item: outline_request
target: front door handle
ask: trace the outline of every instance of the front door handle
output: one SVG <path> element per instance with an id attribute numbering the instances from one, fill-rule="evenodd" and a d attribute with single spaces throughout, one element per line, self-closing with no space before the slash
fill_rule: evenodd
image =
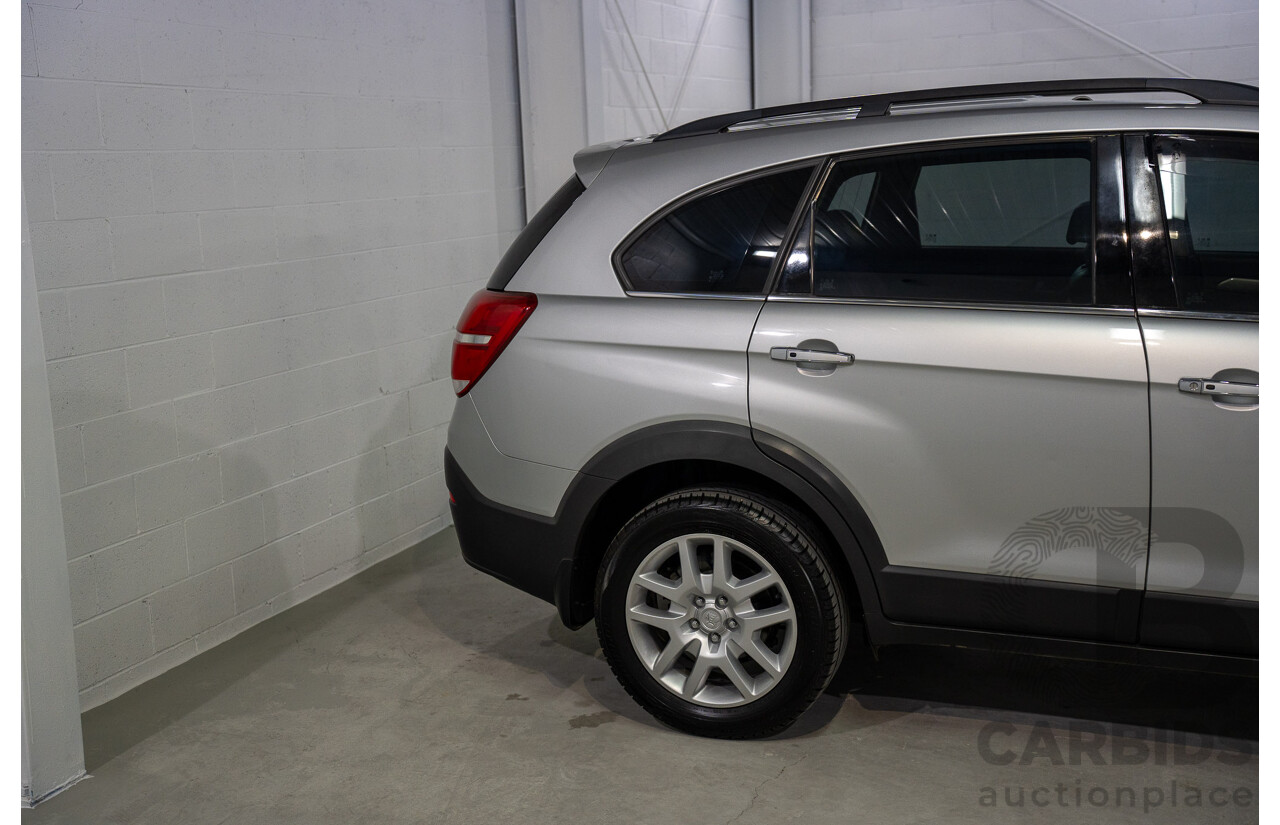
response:
<path id="1" fill-rule="evenodd" d="M 1178 383 L 1178 388 L 1181 392 L 1211 396 L 1259 398 L 1259 385 L 1246 383 L 1202 378 L 1181 378 Z"/>
<path id="2" fill-rule="evenodd" d="M 854 362 L 854 355 L 846 353 L 783 347 L 775 347 L 770 350 L 770 357 L 775 360 L 802 363 L 815 363 L 835 365 L 850 364 Z"/>

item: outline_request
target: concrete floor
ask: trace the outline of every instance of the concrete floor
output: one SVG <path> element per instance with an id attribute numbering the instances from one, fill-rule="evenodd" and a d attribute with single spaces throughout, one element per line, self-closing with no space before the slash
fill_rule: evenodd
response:
<path id="1" fill-rule="evenodd" d="M 1257 822 L 1257 680 L 922 648 L 887 649 L 878 662 L 862 657 L 841 673 L 841 695 L 826 695 L 786 735 L 770 741 L 734 743 L 686 737 L 655 724 L 618 686 L 598 652 L 593 625 L 572 633 L 558 623 L 553 608 L 466 567 L 451 529 L 83 716 L 89 779 L 22 815 L 23 823 L 457 823 L 530 822 L 883 823 L 1047 821 Z"/>

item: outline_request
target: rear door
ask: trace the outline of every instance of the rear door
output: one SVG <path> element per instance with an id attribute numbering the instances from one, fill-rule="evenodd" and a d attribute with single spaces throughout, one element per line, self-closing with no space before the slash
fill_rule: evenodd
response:
<path id="1" fill-rule="evenodd" d="M 1074 136 L 906 150 L 841 159 L 832 165 L 803 219 L 776 290 L 762 310 L 749 347 L 749 411 L 756 432 L 789 441 L 839 478 L 862 508 L 875 533 L 864 548 L 875 571 L 884 615 L 894 620 L 1112 641 L 1135 641 L 1146 563 L 1149 452 L 1146 365 L 1123 252 L 1120 138 Z"/>
<path id="2" fill-rule="evenodd" d="M 1135 273 L 1137 277 L 1140 321 L 1149 364 L 1152 435 L 1152 539 L 1140 634 L 1141 643 L 1159 647 L 1256 656 L 1258 641 L 1258 413 L 1259 408 L 1258 307 L 1258 152 L 1256 136 L 1187 133 L 1126 137 L 1126 163 L 1131 178 Z"/>

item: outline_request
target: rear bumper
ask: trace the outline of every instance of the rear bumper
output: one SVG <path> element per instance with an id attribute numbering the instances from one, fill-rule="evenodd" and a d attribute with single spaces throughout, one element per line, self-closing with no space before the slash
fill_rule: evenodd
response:
<path id="1" fill-rule="evenodd" d="M 511 508 L 486 498 L 465 474 L 452 454 L 446 448 L 444 460 L 445 479 L 450 495 L 450 505 L 463 557 L 472 566 L 538 598 L 556 605 L 562 621 L 574 629 L 585 623 L 580 606 L 575 606 L 571 598 L 573 562 L 581 529 L 591 508 L 587 503 L 597 500 L 607 484 L 606 480 L 578 474 L 555 517 L 547 517 Z"/>

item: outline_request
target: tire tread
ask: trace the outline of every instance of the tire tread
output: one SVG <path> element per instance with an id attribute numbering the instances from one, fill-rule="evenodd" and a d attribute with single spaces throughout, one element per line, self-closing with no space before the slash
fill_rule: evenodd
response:
<path id="1" fill-rule="evenodd" d="M 656 718 L 672 727 L 701 735 L 727 739 L 753 739 L 775 735 L 786 729 L 812 704 L 831 681 L 838 669 L 845 649 L 849 628 L 842 593 L 819 548 L 809 536 L 814 534 L 805 517 L 778 502 L 731 488 L 700 487 L 674 492 L 653 501 L 629 519 L 610 544 L 598 575 L 596 590 L 596 611 L 598 635 L 610 668 L 629 695 Z M 692 725 L 688 719 L 652 702 L 632 685 L 629 678 L 618 666 L 619 656 L 630 655 L 628 650 L 619 650 L 615 640 L 600 627 L 603 606 L 601 600 L 616 558 L 629 535 L 642 524 L 672 511 L 687 511 L 691 509 L 706 509 L 743 515 L 769 531 L 791 552 L 803 567 L 821 602 L 836 607 L 821 614 L 826 625 L 823 635 L 827 642 L 820 668 L 820 678 L 814 679 L 798 697 L 788 705 L 791 711 L 749 724 L 712 724 Z"/>

